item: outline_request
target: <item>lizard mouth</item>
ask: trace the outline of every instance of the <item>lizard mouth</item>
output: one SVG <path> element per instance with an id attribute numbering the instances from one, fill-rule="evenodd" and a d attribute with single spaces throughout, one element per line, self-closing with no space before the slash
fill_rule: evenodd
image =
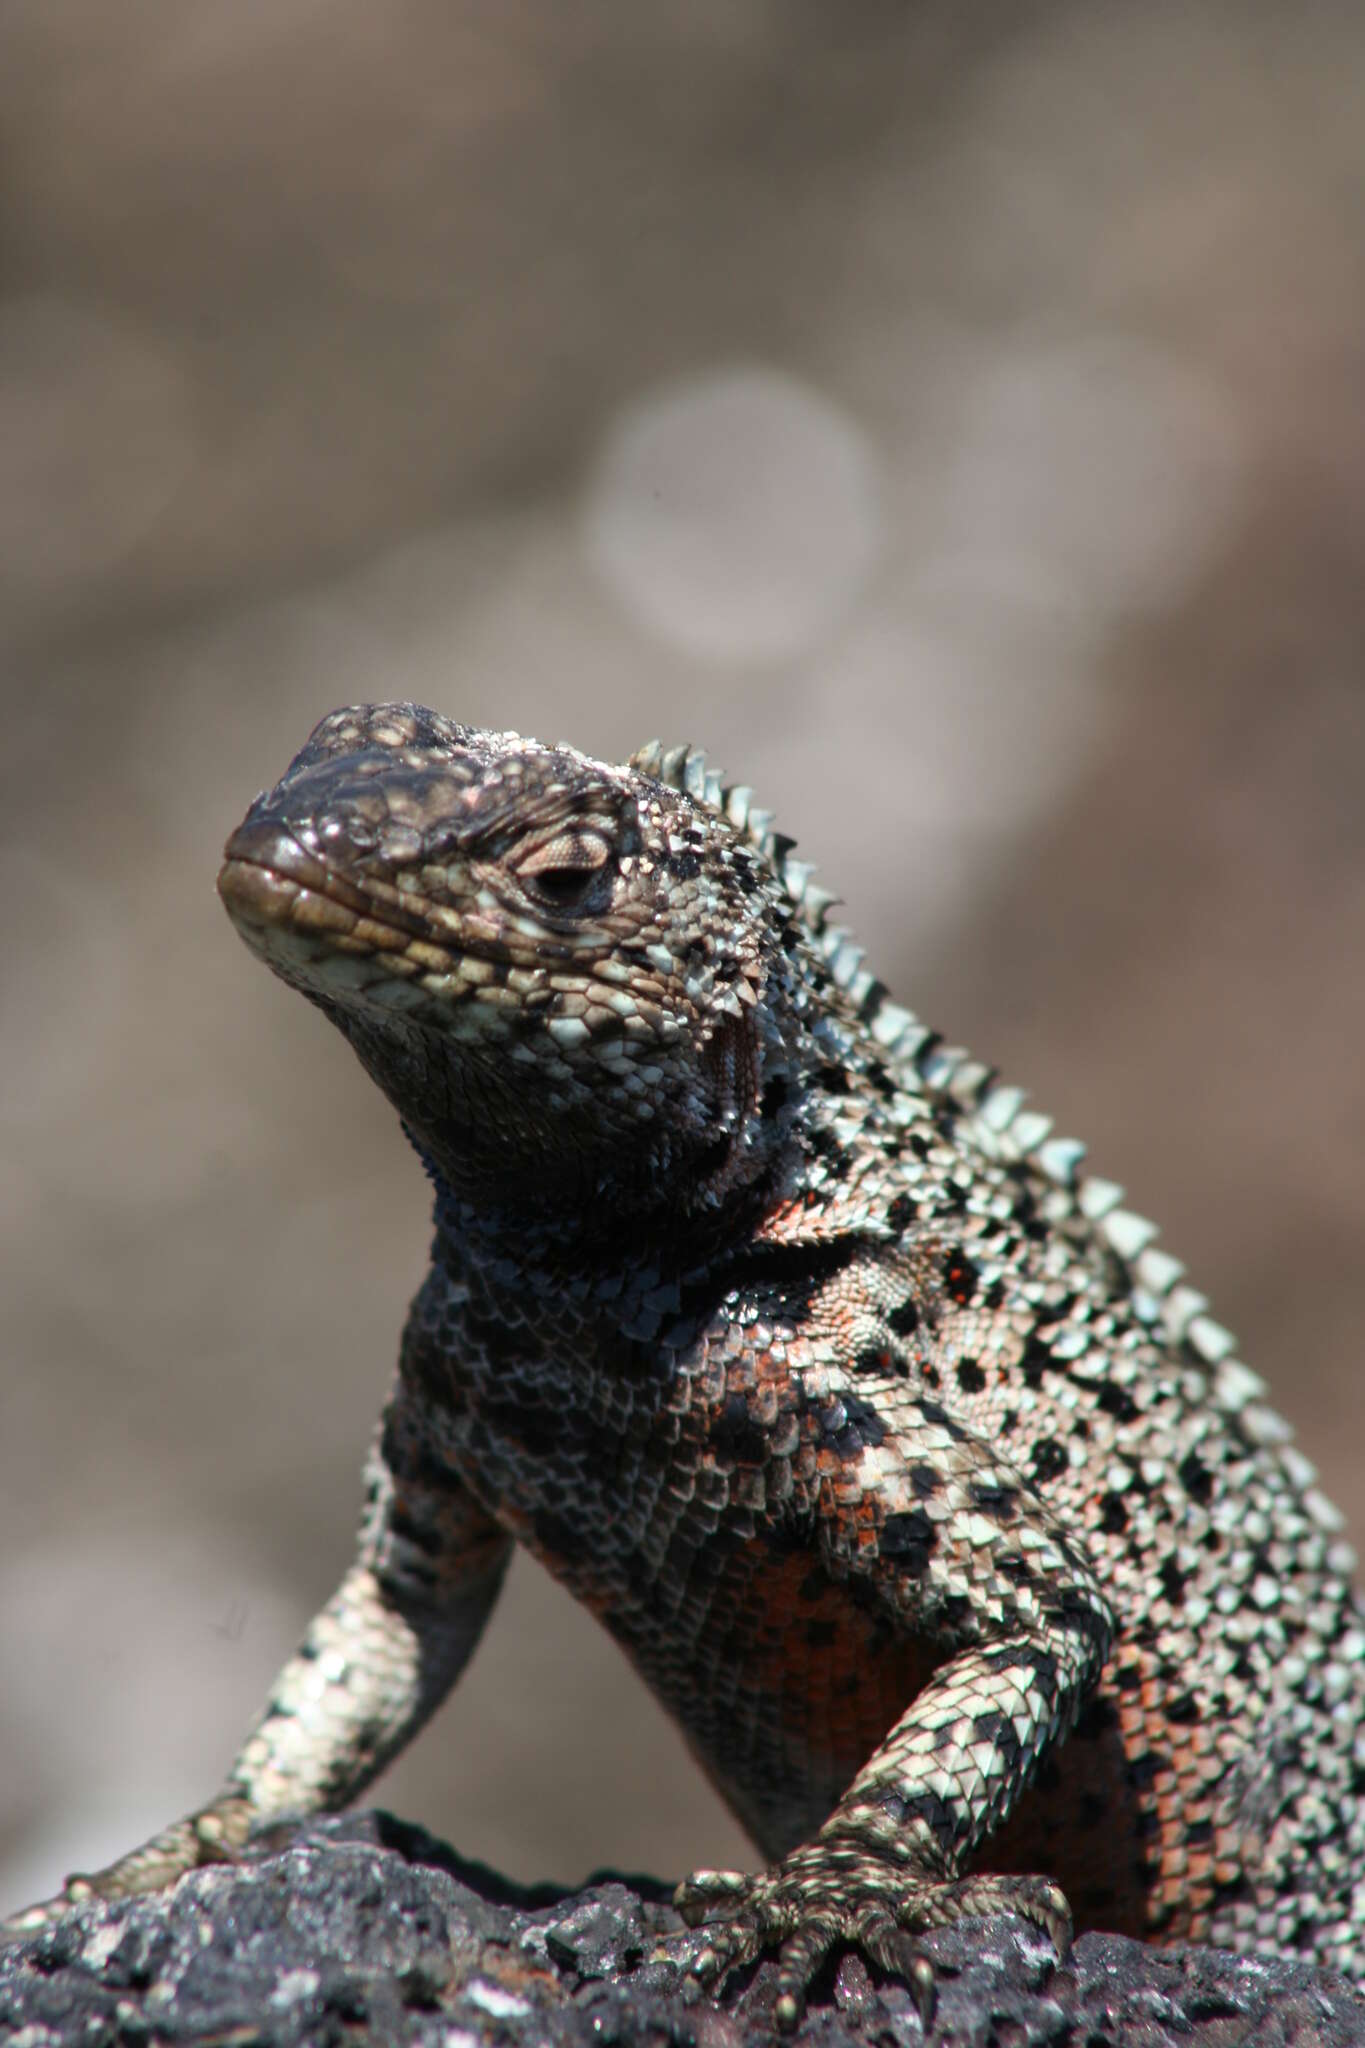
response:
<path id="1" fill-rule="evenodd" d="M 219 893 L 233 918 L 271 926 L 283 924 L 348 933 L 366 922 L 390 937 L 424 938 L 428 926 L 400 901 L 397 889 L 384 892 L 395 900 L 380 902 L 378 890 L 360 888 L 308 851 L 297 838 L 276 823 L 244 824 L 229 838 L 218 880 Z"/>
<path id="2" fill-rule="evenodd" d="M 461 973 L 469 956 L 461 946 L 443 945 L 418 903 L 404 903 L 397 888 L 367 878 L 364 888 L 329 866 L 277 821 L 248 821 L 229 837 L 216 886 L 243 940 L 284 978 L 341 992 L 380 994 L 385 984 L 418 985 L 430 994 L 466 994 L 472 977 Z"/>

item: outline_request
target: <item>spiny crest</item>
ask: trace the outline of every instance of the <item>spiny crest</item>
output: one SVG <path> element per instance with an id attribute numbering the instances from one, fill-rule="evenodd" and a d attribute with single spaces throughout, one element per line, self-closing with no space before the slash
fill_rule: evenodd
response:
<path id="1" fill-rule="evenodd" d="M 950 1101 L 972 1121 L 975 1140 L 989 1156 L 1032 1168 L 1050 1185 L 1043 1211 L 1057 1224 L 1079 1214 L 1095 1229 L 1129 1274 L 1133 1304 L 1139 1317 L 1194 1353 L 1189 1391 L 1226 1413 L 1246 1442 L 1260 1448 L 1277 1450 L 1283 1469 L 1312 1520 L 1327 1535 L 1340 1536 L 1344 1518 L 1316 1486 L 1317 1470 L 1293 1443 L 1289 1425 L 1262 1401 L 1266 1384 L 1235 1356 L 1235 1338 L 1207 1314 L 1208 1298 L 1183 1281 L 1183 1264 L 1155 1243 L 1158 1226 L 1122 1205 L 1123 1188 L 1104 1178 L 1080 1172 L 1086 1149 L 1080 1141 L 1053 1135 L 1052 1119 L 1025 1107 L 1024 1091 L 999 1082 L 995 1071 L 960 1047 L 948 1046 L 909 1011 L 894 1003 L 864 963 L 865 953 L 849 928 L 828 922 L 828 911 L 840 899 L 813 881 L 813 866 L 793 856 L 794 841 L 775 831 L 773 812 L 758 806 L 748 785 L 728 785 L 701 749 L 684 745 L 666 749 L 654 739 L 635 752 L 629 766 L 726 818 L 765 858 L 819 944 L 835 983 L 849 995 L 874 1038 L 900 1067 L 910 1087 Z M 1355 1565 L 1343 1542 L 1337 1562 L 1349 1573 Z"/>

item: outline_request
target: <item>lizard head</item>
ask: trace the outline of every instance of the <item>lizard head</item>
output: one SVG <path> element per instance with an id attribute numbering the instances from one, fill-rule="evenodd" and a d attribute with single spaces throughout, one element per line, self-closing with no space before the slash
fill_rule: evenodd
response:
<path id="1" fill-rule="evenodd" d="M 603 765 L 569 748 L 458 725 L 412 704 L 344 708 L 322 720 L 275 788 L 259 796 L 227 844 L 218 889 L 242 937 L 284 980 L 310 996 L 346 1034 L 442 1182 L 481 1208 L 502 1199 L 520 1208 L 624 1194 L 631 1208 L 716 1206 L 771 1178 L 786 1135 L 806 1013 L 829 1012 L 810 998 L 826 965 L 768 847 L 660 770 L 671 758 L 649 749 L 626 767 Z"/>

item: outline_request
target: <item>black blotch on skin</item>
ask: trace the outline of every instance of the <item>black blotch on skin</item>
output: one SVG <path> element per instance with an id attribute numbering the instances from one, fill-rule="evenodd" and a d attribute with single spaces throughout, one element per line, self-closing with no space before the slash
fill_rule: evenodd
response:
<path id="1" fill-rule="evenodd" d="M 918 1330 L 920 1319 L 919 1307 L 913 1297 L 907 1297 L 888 1317 L 888 1327 L 897 1337 L 909 1337 Z"/>
<path id="2" fill-rule="evenodd" d="M 972 1505 L 1004 1522 L 1012 1521 L 1018 1509 L 1018 1490 L 1010 1485 L 990 1482 L 972 1481 L 969 1487 L 969 1495 Z"/>
<path id="3" fill-rule="evenodd" d="M 839 1403 L 821 1411 L 819 1417 L 823 1444 L 833 1450 L 838 1457 L 847 1462 L 855 1461 L 860 1457 L 865 1447 L 864 1438 L 858 1426 L 848 1414 L 846 1404 Z"/>
<path id="4" fill-rule="evenodd" d="M 720 1455 L 731 1458 L 737 1463 L 750 1466 L 760 1466 L 765 1462 L 767 1451 L 767 1436 L 761 1425 L 754 1420 L 745 1397 L 742 1393 L 733 1393 L 727 1396 L 723 1406 L 711 1425 L 710 1442 Z"/>
<path id="5" fill-rule="evenodd" d="M 1186 1491 L 1196 1503 L 1205 1504 L 1211 1499 L 1213 1488 L 1212 1475 L 1196 1452 L 1191 1450 L 1177 1468 L 1178 1476 Z"/>
<path id="6" fill-rule="evenodd" d="M 1129 1519 L 1127 1508 L 1121 1495 L 1110 1490 L 1101 1497 L 1100 1529 L 1108 1535 L 1118 1535 L 1127 1531 Z"/>
<path id="7" fill-rule="evenodd" d="M 985 1653 L 982 1659 L 983 1667 L 991 1673 L 1022 1667 L 1032 1672 L 1037 1679 L 1042 1690 L 1050 1694 L 1054 1691 L 1059 1676 L 1056 1657 L 1040 1645 L 1033 1643 L 1024 1643 Z"/>
<path id="8" fill-rule="evenodd" d="M 896 1803 L 899 1811 L 896 1817 L 903 1824 L 916 1821 L 926 1825 L 941 1843 L 948 1846 L 960 1832 L 956 1816 L 940 1797 L 930 1791 L 923 1791 L 908 1799 L 898 1799 Z"/>
<path id="9" fill-rule="evenodd" d="M 977 1289 L 979 1276 L 975 1264 L 964 1252 L 954 1251 L 948 1255 L 943 1268 L 945 1290 L 950 1300 L 960 1307 L 968 1305 L 974 1299 Z"/>
<path id="10" fill-rule="evenodd" d="M 1096 1397 L 1096 1406 L 1119 1422 L 1125 1424 L 1134 1420 L 1139 1412 L 1136 1403 L 1127 1389 L 1113 1382 L 1108 1382 L 1101 1387 Z"/>
<path id="11" fill-rule="evenodd" d="M 1085 1594 L 1078 1589 L 1067 1587 L 1057 1594 L 1048 1595 L 1045 1591 L 1040 1603 L 1044 1613 L 1059 1620 L 1070 1633 L 1081 1635 L 1093 1643 L 1097 1643 L 1107 1634 L 1107 1625 Z"/>
<path id="12" fill-rule="evenodd" d="M 1055 1368 L 1056 1363 L 1048 1346 L 1035 1334 L 1029 1336 L 1019 1361 L 1019 1369 L 1025 1380 L 1026 1385 L 1034 1392 L 1040 1389 L 1044 1373 Z"/>
<path id="13" fill-rule="evenodd" d="M 760 1116 L 766 1120 L 775 1117 L 789 1100 L 789 1083 L 785 1074 L 775 1074 L 765 1083 L 760 1099 Z"/>
<path id="14" fill-rule="evenodd" d="M 892 1230 L 898 1233 L 902 1232 L 916 1216 L 915 1203 L 909 1195 L 901 1194 L 894 1198 L 887 1210 L 887 1223 Z"/>
<path id="15" fill-rule="evenodd" d="M 951 1636 L 952 1632 L 964 1624 L 971 1612 L 971 1601 L 965 1593 L 947 1593 L 939 1603 L 939 1615 L 941 1627 L 945 1635 Z"/>
<path id="16" fill-rule="evenodd" d="M 984 1389 L 986 1382 L 985 1373 L 975 1359 L 962 1359 L 956 1369 L 956 1376 L 960 1389 L 967 1394 L 976 1394 Z"/>
<path id="17" fill-rule="evenodd" d="M 922 1575 L 937 1544 L 937 1530 L 923 1509 L 917 1508 L 904 1513 L 888 1516 L 881 1531 L 881 1547 L 883 1554 L 899 1563 L 913 1575 Z"/>
<path id="18" fill-rule="evenodd" d="M 880 1446 L 885 1440 L 887 1432 L 885 1424 L 875 1407 L 853 1393 L 841 1395 L 841 1402 L 850 1424 L 856 1428 L 864 1443 L 874 1448 Z"/>
<path id="19" fill-rule="evenodd" d="M 1025 1180 L 1015 1184 L 1012 1190 L 1013 1200 L 1013 1222 L 1023 1235 L 1033 1241 L 1045 1242 L 1051 1233 L 1052 1227 L 1047 1218 L 1039 1214 L 1033 1190 Z"/>
<path id="20" fill-rule="evenodd" d="M 1063 1447 L 1051 1438 L 1044 1438 L 1035 1445 L 1033 1456 L 1033 1477 L 1041 1484 L 1053 1480 L 1069 1467 L 1069 1459 Z"/>
<path id="21" fill-rule="evenodd" d="M 1022 1748 L 1016 1728 L 1009 1716 L 995 1711 L 977 1713 L 973 1718 L 973 1730 L 976 1738 L 990 1741 L 1012 1769 L 1017 1766 L 1022 1755 Z"/>
<path id="22" fill-rule="evenodd" d="M 1188 1575 L 1180 1570 L 1173 1560 L 1167 1558 L 1161 1566 L 1158 1575 L 1164 1592 L 1171 1605 L 1176 1606 L 1183 1604 L 1183 1594 Z"/>
<path id="23" fill-rule="evenodd" d="M 926 1421 L 945 1430 L 953 1442 L 960 1442 L 964 1440 L 966 1433 L 937 1401 L 925 1399 L 920 1402 L 921 1413 Z"/>

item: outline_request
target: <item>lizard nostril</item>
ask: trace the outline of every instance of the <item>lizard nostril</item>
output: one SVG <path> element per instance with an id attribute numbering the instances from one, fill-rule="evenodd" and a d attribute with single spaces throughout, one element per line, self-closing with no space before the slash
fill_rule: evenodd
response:
<path id="1" fill-rule="evenodd" d="M 275 816 L 250 816 L 231 834 L 224 848 L 226 866 L 251 866 L 290 878 L 306 886 L 317 886 L 328 875 L 324 863 L 306 849 L 297 833 Z"/>

